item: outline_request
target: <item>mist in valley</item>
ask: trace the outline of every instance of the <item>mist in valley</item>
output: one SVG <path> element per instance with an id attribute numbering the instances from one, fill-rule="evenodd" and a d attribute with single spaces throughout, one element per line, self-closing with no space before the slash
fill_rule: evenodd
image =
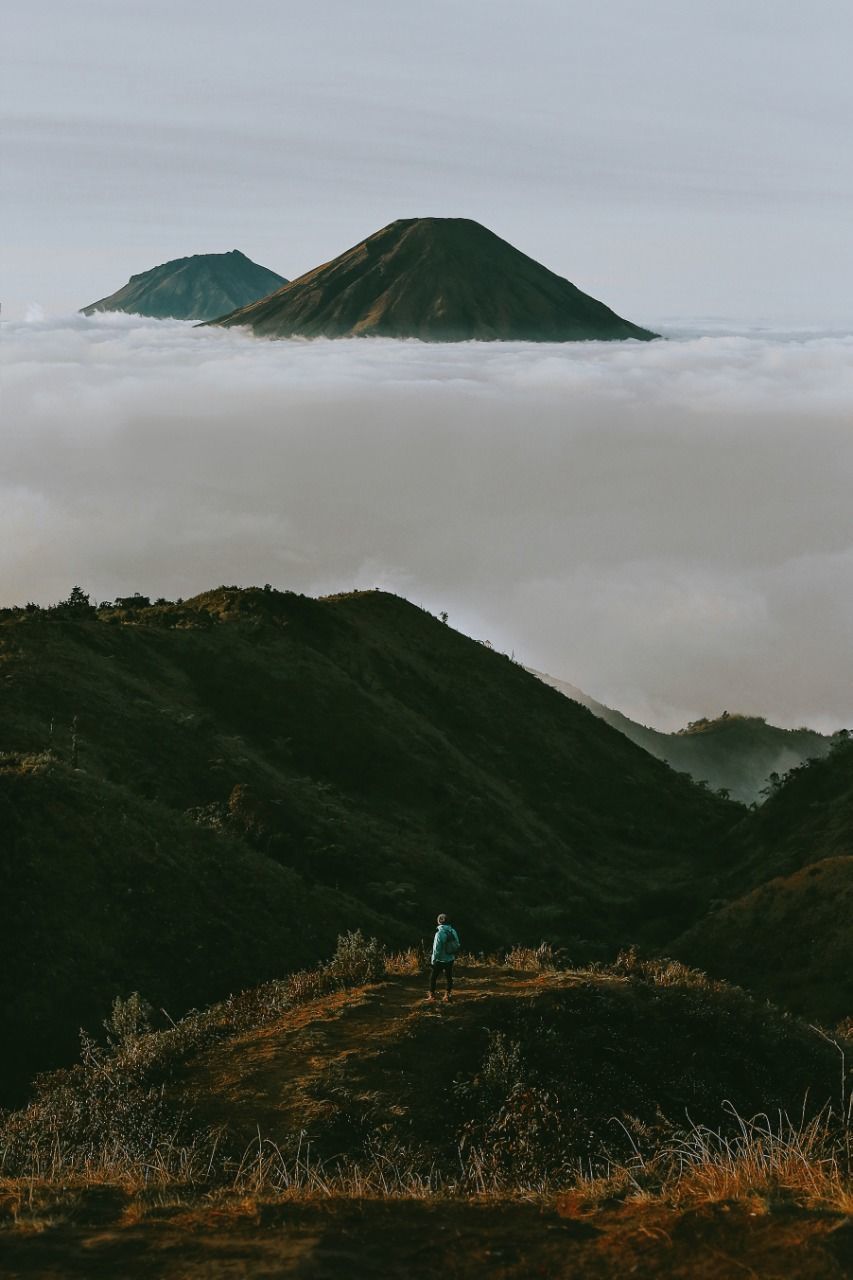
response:
<path id="1" fill-rule="evenodd" d="M 98 600 L 132 592 L 183 598 L 216 583 L 271 584 L 312 594 L 378 585 L 450 616 L 450 624 L 572 684 L 635 719 L 667 730 L 727 709 L 828 731 L 853 723 L 853 549 L 849 497 L 853 484 L 853 337 L 832 334 L 700 333 L 671 326 L 668 340 L 648 344 L 428 344 L 379 340 L 264 342 L 240 333 L 119 315 L 43 317 L 4 325 L 5 426 L 0 494 L 0 604 L 57 601 L 78 580 Z"/>

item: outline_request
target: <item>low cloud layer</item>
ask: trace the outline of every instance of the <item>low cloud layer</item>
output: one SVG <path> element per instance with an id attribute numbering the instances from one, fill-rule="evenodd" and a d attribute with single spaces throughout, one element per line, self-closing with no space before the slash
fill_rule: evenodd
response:
<path id="1" fill-rule="evenodd" d="M 704 337 L 651 344 L 469 344 L 439 346 L 371 340 L 268 343 L 241 334 L 120 316 L 74 317 L 4 325 L 4 420 L 0 477 L 0 604 L 56 601 L 77 581 L 99 599 L 135 590 L 175 598 L 221 583 L 267 583 L 313 593 L 377 584 L 450 616 L 451 623 L 639 718 L 668 728 L 723 709 L 760 713 L 782 725 L 853 726 L 853 431 L 853 338 Z"/>

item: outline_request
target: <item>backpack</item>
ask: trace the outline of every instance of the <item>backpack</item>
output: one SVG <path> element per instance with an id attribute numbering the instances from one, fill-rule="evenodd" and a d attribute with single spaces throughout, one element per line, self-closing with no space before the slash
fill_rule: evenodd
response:
<path id="1" fill-rule="evenodd" d="M 458 935 L 452 926 L 447 926 L 449 931 L 445 936 L 443 940 L 443 948 L 446 954 L 453 958 L 460 952 L 461 946 Z"/>

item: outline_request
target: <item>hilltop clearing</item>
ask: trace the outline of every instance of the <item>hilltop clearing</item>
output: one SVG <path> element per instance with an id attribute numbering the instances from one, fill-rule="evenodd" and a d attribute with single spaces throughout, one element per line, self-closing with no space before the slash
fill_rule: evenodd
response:
<path id="1" fill-rule="evenodd" d="M 462 960 L 451 1003 L 426 1004 L 426 980 L 415 952 L 388 961 L 362 935 L 345 935 L 328 965 L 253 989 L 158 1032 L 148 1031 L 144 1007 L 132 1001 L 117 1004 L 107 1025 L 111 1048 L 87 1042 L 79 1066 L 42 1077 L 30 1107 L 9 1116 L 0 1130 L 6 1172 L 13 1176 L 50 1163 L 70 1177 L 83 1167 L 132 1179 L 137 1165 L 157 1159 L 170 1179 L 178 1169 L 200 1188 L 242 1185 L 251 1165 L 265 1188 L 345 1187 L 358 1169 L 366 1187 L 385 1161 L 393 1161 L 398 1193 L 461 1185 L 468 1193 L 561 1185 L 575 1181 L 579 1167 L 598 1176 L 612 1164 L 642 1152 L 649 1162 L 647 1186 L 663 1186 L 655 1152 L 686 1125 L 734 1135 L 756 1112 L 798 1116 L 807 1095 L 810 1114 L 839 1105 L 838 1051 L 812 1028 L 740 992 L 672 962 L 644 962 L 627 952 L 612 967 L 581 970 L 525 970 Z M 534 952 L 515 952 L 531 962 Z"/>
<path id="2" fill-rule="evenodd" d="M 215 324 L 247 326 L 263 337 L 331 337 L 378 336 L 436 341 L 491 340 L 551 341 L 650 339 L 658 336 L 617 316 L 613 311 L 522 253 L 481 225 L 466 218 L 414 218 L 397 220 L 335 258 L 280 288 L 271 296 L 221 316 Z"/>
<path id="3" fill-rule="evenodd" d="M 295 1134 L 311 1141 L 317 1159 L 362 1160 L 371 1150 L 388 1150 L 420 1169 L 433 1168 L 447 1178 L 459 1176 L 459 1150 L 471 1156 L 469 1179 L 510 1186 L 522 1180 L 562 1178 L 578 1162 L 626 1155 L 687 1115 L 695 1122 L 716 1127 L 725 1121 L 724 1102 L 745 1116 L 762 1109 L 793 1112 L 809 1089 L 818 1108 L 837 1091 L 836 1057 L 813 1031 L 759 1006 L 747 996 L 673 964 L 646 964 L 629 956 L 607 971 L 521 972 L 486 966 L 460 965 L 452 1003 L 426 1006 L 423 975 L 393 977 L 378 985 L 333 993 L 191 1056 L 176 1088 L 197 1124 L 218 1126 L 236 1156 L 261 1135 L 287 1152 Z"/>
<path id="4" fill-rule="evenodd" d="M 845 1130 L 836 1110 L 838 1052 L 806 1026 L 681 966 L 647 965 L 627 956 L 610 970 L 556 972 L 461 964 L 456 1003 L 426 1008 L 416 957 L 395 957 L 380 980 L 366 986 L 345 964 L 373 953 L 363 939 L 355 950 L 346 939 L 327 971 L 263 988 L 153 1035 L 116 1015 L 113 1049 L 88 1048 L 79 1067 L 44 1080 L 30 1110 L 6 1118 L 0 1133 L 5 1154 L 0 1261 L 10 1276 L 97 1275 L 200 1277 L 375 1275 L 525 1278 L 536 1273 L 567 1278 L 615 1275 L 733 1277 L 742 1271 L 841 1280 L 851 1259 L 849 1184 L 838 1166 Z M 789 1121 L 748 1118 L 757 1105 L 770 1116 L 782 1107 L 797 1117 Z M 802 1114 L 804 1089 L 816 1110 L 828 1099 L 821 1119 Z"/>
<path id="5" fill-rule="evenodd" d="M 37 1025 L 53 1029 L 55 1053 L 31 1050 L 30 1070 L 60 1061 L 78 1027 L 106 1014 L 110 996 L 138 989 L 177 1016 L 188 1002 L 209 999 L 323 952 L 344 916 L 397 944 L 422 938 L 440 908 L 465 921 L 465 943 L 476 949 L 549 939 L 586 958 L 605 955 L 625 939 L 660 941 L 681 931 L 704 911 L 723 863 L 722 837 L 743 810 L 695 787 L 503 656 L 461 635 L 403 600 L 377 591 L 319 600 L 274 591 L 221 588 L 184 603 L 151 605 L 134 597 L 98 611 L 79 601 L 51 611 L 7 611 L 0 623 L 0 686 L 5 764 L 0 780 L 5 884 L 2 929 L 19 940 L 3 972 L 3 997 L 22 1018 L 8 1029 L 26 1057 L 32 1027 L 27 1001 L 36 1000 Z M 193 938 L 197 959 L 176 961 L 184 934 Z M 210 974 L 194 996 L 189 976 L 206 970 Z M 251 976 L 246 969 L 261 953 L 270 958 Z"/>

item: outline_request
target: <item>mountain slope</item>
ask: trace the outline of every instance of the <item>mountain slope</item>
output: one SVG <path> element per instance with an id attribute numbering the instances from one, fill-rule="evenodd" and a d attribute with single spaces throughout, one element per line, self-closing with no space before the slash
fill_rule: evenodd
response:
<path id="1" fill-rule="evenodd" d="M 44 1016 L 64 1045 L 79 1025 L 105 1013 L 109 994 L 135 989 L 177 1002 L 210 997 L 248 980 L 253 963 L 232 940 L 261 928 L 264 973 L 286 969 L 339 928 L 363 926 L 398 944 L 428 935 L 437 910 L 451 911 L 474 949 L 548 938 L 589 956 L 629 938 L 671 938 L 702 912 L 719 874 L 723 834 L 744 811 L 698 789 L 516 665 L 398 598 L 375 592 L 318 600 L 270 591 L 221 588 L 179 605 L 8 611 L 0 623 L 0 749 L 8 750 L 1 872 L 16 889 L 0 898 L 0 927 L 38 916 L 46 927 L 22 931 L 0 981 L 7 1003 L 14 995 L 26 1026 L 27 994 L 38 990 Z M 192 998 L 192 971 L 174 995 L 168 994 L 181 944 L 158 945 L 189 930 L 200 962 L 218 947 L 218 959 L 200 995 Z M 125 928 L 125 907 L 143 893 L 152 934 Z M 51 938 L 51 981 L 43 976 L 44 938 Z M 235 896 L 231 867 L 245 889 Z"/>
<path id="2" fill-rule="evenodd" d="M 735 888 L 752 888 L 772 877 L 793 872 L 827 858 L 853 856 L 853 738 L 848 734 L 839 734 L 826 758 L 805 763 L 777 782 L 769 799 L 749 820 L 741 823 L 732 834 L 738 855 L 731 874 L 731 882 Z"/>
<path id="3" fill-rule="evenodd" d="M 678 939 L 671 949 L 682 958 L 779 1001 L 795 1011 L 834 1022 L 853 1015 L 853 777 L 853 741 L 841 739 L 827 758 L 799 768 L 766 802 L 731 834 L 735 856 L 727 875 L 721 881 L 721 893 L 727 900 Z"/>
<path id="4" fill-rule="evenodd" d="M 650 339 L 658 336 L 629 322 L 522 253 L 479 224 L 464 218 L 414 218 L 395 221 L 344 253 L 284 286 L 271 296 L 221 316 L 215 324 L 250 326 L 257 335 L 282 338 L 298 335 L 312 337 L 382 336 L 430 341 L 492 340 L 569 341 L 589 339 Z"/>
<path id="5" fill-rule="evenodd" d="M 111 295 L 81 309 L 86 316 L 105 311 L 116 311 L 153 317 L 203 321 L 252 302 L 280 288 L 287 280 L 276 273 L 253 262 L 238 250 L 226 253 L 195 255 L 171 261 L 131 277 L 128 283 Z"/>
<path id="6" fill-rule="evenodd" d="M 0 1102 L 19 1094 L 37 1070 L 72 1058 L 81 1025 L 96 1032 L 115 995 L 139 989 L 154 1006 L 175 1012 L 293 968 L 314 962 L 357 912 L 371 918 L 370 928 L 393 936 L 393 924 L 331 890 L 308 886 L 302 876 L 264 856 L 230 833 L 207 830 L 163 806 L 52 759 L 0 756 L 0 880 L 2 887 L 4 1049 L 0 1063 Z"/>
<path id="7" fill-rule="evenodd" d="M 573 685 L 537 671 L 530 671 L 538 678 L 590 710 L 658 759 L 667 761 L 674 769 L 688 773 L 698 782 L 705 782 L 715 790 L 723 789 L 742 804 L 758 801 L 767 787 L 771 774 L 785 774 L 810 759 L 823 757 L 832 749 L 834 738 L 806 728 L 787 730 L 769 724 L 761 717 L 725 714 L 713 720 L 698 720 L 677 733 L 666 733 L 635 722 L 623 714 L 595 700 Z"/>
<path id="8" fill-rule="evenodd" d="M 677 954 L 693 964 L 745 986 L 802 1015 L 818 1019 L 830 1025 L 853 1014 L 853 855 L 822 860 L 786 876 L 774 878 L 710 915 L 683 936 L 673 947 Z"/>

